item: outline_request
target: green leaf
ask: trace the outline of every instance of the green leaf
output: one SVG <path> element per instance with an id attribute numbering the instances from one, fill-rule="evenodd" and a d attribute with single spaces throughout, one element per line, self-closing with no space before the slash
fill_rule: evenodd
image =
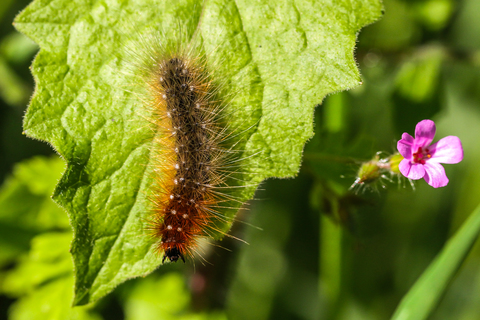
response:
<path id="1" fill-rule="evenodd" d="M 172 36 L 180 23 L 190 36 L 195 32 L 201 39 L 205 50 L 223 61 L 219 69 L 235 96 L 230 107 L 236 111 L 231 119 L 233 127 L 252 128 L 246 138 L 244 155 L 252 155 L 261 150 L 263 155 L 250 158 L 242 164 L 247 168 L 255 168 L 255 174 L 245 178 L 245 185 L 256 185 L 267 177 L 291 177 L 297 173 L 304 144 L 313 134 L 313 109 L 327 94 L 357 86 L 361 81 L 353 56 L 357 30 L 381 16 L 381 3 L 377 0 L 346 0 L 320 4 L 310 1 L 283 2 L 258 0 L 252 1 L 213 0 L 204 2 L 191 0 L 173 1 L 150 0 L 95 2 L 84 0 L 37 0 L 22 12 L 15 20 L 16 28 L 37 42 L 42 47 L 32 67 L 37 89 L 25 116 L 24 129 L 27 135 L 50 142 L 67 162 L 67 170 L 56 189 L 54 199 L 69 211 L 74 233 L 72 251 L 75 267 L 75 304 L 84 304 L 97 300 L 126 279 L 149 273 L 159 265 L 161 259 L 154 251 L 152 241 L 143 235 L 143 222 L 149 205 L 145 198 L 151 179 L 147 164 L 152 136 L 146 123 L 131 121 L 142 107 L 139 97 L 126 93 L 133 79 L 127 76 L 126 44 L 136 44 L 144 31 L 164 30 L 165 37 Z M 253 196 L 255 188 L 250 186 L 236 195 L 245 200 Z"/>
<path id="2" fill-rule="evenodd" d="M 52 281 L 31 294 L 15 302 L 9 310 L 9 320 L 101 320 L 102 318 L 97 314 L 90 312 L 87 307 L 79 307 L 71 308 L 71 302 L 73 297 L 72 288 L 74 281 L 72 275 Z"/>
<path id="3" fill-rule="evenodd" d="M 8 178 L 0 190 L 0 222 L 19 226 L 36 231 L 42 231 L 54 228 L 68 228 L 69 224 L 67 216 L 65 212 L 51 201 L 50 197 L 65 167 L 64 162 L 57 157 L 53 158 L 36 157 L 16 165 L 12 176 Z"/>
<path id="4" fill-rule="evenodd" d="M 415 126 L 419 119 L 431 119 L 440 109 L 443 89 L 440 82 L 440 75 L 442 64 L 446 54 L 442 48 L 434 46 L 430 46 L 425 48 L 419 53 L 404 63 L 398 73 L 395 83 L 395 88 L 393 92 L 392 99 L 394 110 L 394 119 L 396 126 L 398 132 L 404 132 Z"/>
<path id="5" fill-rule="evenodd" d="M 3 38 L 0 44 L 0 54 L 9 62 L 15 65 L 18 65 L 27 62 L 38 50 L 38 46 L 33 42 L 22 34 L 12 31 L 12 33 Z M 28 95 L 31 95 L 31 92 L 28 92 Z"/>
<path id="6" fill-rule="evenodd" d="M 16 65 L 23 63 L 27 63 L 38 49 L 38 46 L 25 36 L 16 32 L 12 32 L 12 33 L 2 38 L 0 42 L 0 97 L 8 103 L 6 104 L 24 107 L 28 102 L 33 88 L 19 76 L 13 67 Z M 9 4 L 3 3 L 0 9 L 0 19 L 2 14 L 2 9 Z"/>
<path id="7" fill-rule="evenodd" d="M 165 319 L 163 320 L 176 319 L 184 320 L 191 319 L 216 319 L 221 320 L 226 319 L 225 315 L 219 312 L 207 313 L 187 313 L 190 305 L 190 294 L 188 290 L 183 276 L 179 273 L 168 273 L 159 277 L 148 277 L 137 282 L 129 294 L 125 304 L 125 320 L 134 320 L 139 319 L 146 320 Z"/>
<path id="8" fill-rule="evenodd" d="M 0 97 L 4 100 L 11 105 L 25 105 L 31 92 L 31 90 L 22 80 L 8 64 L 0 54 Z"/>
<path id="9" fill-rule="evenodd" d="M 20 253 L 28 251 L 30 241 L 34 235 L 40 232 L 53 229 L 69 229 L 69 221 L 66 213 L 57 205 L 50 198 L 65 166 L 62 160 L 57 157 L 53 158 L 36 157 L 18 164 L 14 167 L 12 176 L 8 177 L 0 189 L 0 265 L 14 261 Z"/>
<path id="10" fill-rule="evenodd" d="M 33 320 L 67 320 L 71 319 L 80 320 L 101 320 L 99 316 L 90 312 L 87 307 L 71 307 L 73 296 L 73 282 L 72 261 L 68 251 L 72 237 L 71 231 L 61 233 L 45 233 L 36 237 L 32 241 L 32 248 L 28 255 L 22 259 L 19 265 L 7 274 L 3 280 L 1 291 L 9 295 L 20 298 L 9 308 L 9 320 L 20 320 L 24 319 Z"/>
<path id="11" fill-rule="evenodd" d="M 69 248 L 72 237 L 72 235 L 69 231 L 64 233 L 44 233 L 36 237 L 32 241 L 32 247 L 28 255 L 21 260 L 18 266 L 7 274 L 2 284 L 2 291 L 12 296 L 20 296 L 26 293 L 33 291 L 41 285 L 58 277 L 71 276 L 73 266 L 69 254 Z"/>
<path id="12" fill-rule="evenodd" d="M 426 319 L 430 315 L 445 292 L 449 284 L 469 252 L 480 233 L 480 206 L 478 206 L 453 237 L 447 243 L 442 250 L 404 297 L 393 315 L 392 320 L 417 320 Z"/>

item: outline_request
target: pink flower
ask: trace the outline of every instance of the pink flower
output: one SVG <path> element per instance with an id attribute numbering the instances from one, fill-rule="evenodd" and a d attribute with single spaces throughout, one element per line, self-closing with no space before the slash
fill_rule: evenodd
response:
<path id="1" fill-rule="evenodd" d="M 455 136 L 448 136 L 431 145 L 430 145 L 435 135 L 436 130 L 435 123 L 431 120 L 422 120 L 416 125 L 415 132 L 415 139 L 407 133 L 403 133 L 402 138 L 397 144 L 397 148 L 399 152 L 404 158 L 399 165 L 400 172 L 406 177 L 410 179 L 416 180 L 424 178 L 427 183 L 435 188 L 446 186 L 449 181 L 441 163 L 452 164 L 462 161 L 463 157 L 463 150 L 461 142 L 459 138 Z"/>

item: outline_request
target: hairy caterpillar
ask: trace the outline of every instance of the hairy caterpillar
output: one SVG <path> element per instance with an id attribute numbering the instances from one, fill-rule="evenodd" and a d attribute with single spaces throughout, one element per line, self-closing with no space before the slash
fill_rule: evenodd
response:
<path id="1" fill-rule="evenodd" d="M 228 187 L 225 182 L 233 175 L 232 164 L 239 160 L 231 142 L 229 148 L 226 143 L 233 135 L 224 122 L 225 95 L 209 66 L 208 56 L 200 50 L 198 43 L 193 38 L 189 43 L 180 37 L 169 40 L 159 35 L 144 39 L 144 49 L 139 51 L 146 56 L 136 56 L 136 72 L 140 73 L 141 84 L 146 87 L 147 94 L 143 102 L 147 109 L 148 119 L 156 133 L 152 145 L 151 155 L 153 170 L 152 177 L 155 182 L 149 197 L 152 209 L 150 214 L 148 230 L 155 240 L 158 252 L 163 252 L 162 262 L 184 260 L 195 251 L 199 237 L 210 236 L 212 232 L 222 232 L 215 225 L 215 221 L 225 221 L 226 217 L 216 210 L 220 204 L 233 198 L 217 189 Z"/>

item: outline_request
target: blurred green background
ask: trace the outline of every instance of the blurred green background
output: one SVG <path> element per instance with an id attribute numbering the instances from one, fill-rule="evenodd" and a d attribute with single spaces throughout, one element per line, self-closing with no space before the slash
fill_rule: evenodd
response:
<path id="1" fill-rule="evenodd" d="M 28 68 L 37 50 L 37 46 L 14 30 L 11 24 L 15 15 L 29 3 L 25 0 L 3 0 L 0 6 L 0 202 L 0 319 L 311 319 L 373 320 L 390 318 L 400 300 L 450 237 L 478 204 L 480 187 L 480 145 L 476 140 L 480 134 L 480 0 L 384 0 L 385 14 L 382 20 L 361 30 L 355 54 L 365 83 L 354 90 L 329 96 L 316 110 L 315 137 L 306 145 L 304 162 L 297 178 L 288 180 L 269 180 L 263 183 L 254 200 L 239 213 L 239 220 L 248 223 L 235 223 L 232 233 L 250 244 L 226 238 L 218 247 L 211 246 L 210 264 L 167 264 L 146 278 L 131 280 L 93 306 L 71 309 L 72 289 L 72 263 L 68 251 L 71 236 L 67 215 L 48 198 L 65 167 L 47 144 L 23 137 L 21 127 L 22 117 L 34 87 Z M 378 183 L 357 194 L 349 191 L 360 161 L 370 159 L 378 151 L 393 153 L 403 131 L 413 134 L 417 122 L 428 117 L 437 123 L 437 139 L 447 135 L 460 136 L 466 156 L 461 164 L 445 166 L 450 182 L 446 188 L 433 189 L 422 180 L 415 183 L 415 192 L 406 180 Z M 480 248 L 477 243 L 430 319 L 480 320 Z"/>

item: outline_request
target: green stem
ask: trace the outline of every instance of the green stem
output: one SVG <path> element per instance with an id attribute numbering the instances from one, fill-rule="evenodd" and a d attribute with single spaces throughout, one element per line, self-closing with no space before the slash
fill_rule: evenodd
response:
<path id="1" fill-rule="evenodd" d="M 320 274 L 320 291 L 324 293 L 327 298 L 327 304 L 330 311 L 327 319 L 331 319 L 338 304 L 341 286 L 341 257 L 342 249 L 341 245 L 342 241 L 342 230 L 340 226 L 333 221 L 329 216 L 322 214 L 320 220 Z M 338 203 L 336 201 L 332 201 L 332 206 L 335 206 L 332 211 L 337 212 Z"/>

